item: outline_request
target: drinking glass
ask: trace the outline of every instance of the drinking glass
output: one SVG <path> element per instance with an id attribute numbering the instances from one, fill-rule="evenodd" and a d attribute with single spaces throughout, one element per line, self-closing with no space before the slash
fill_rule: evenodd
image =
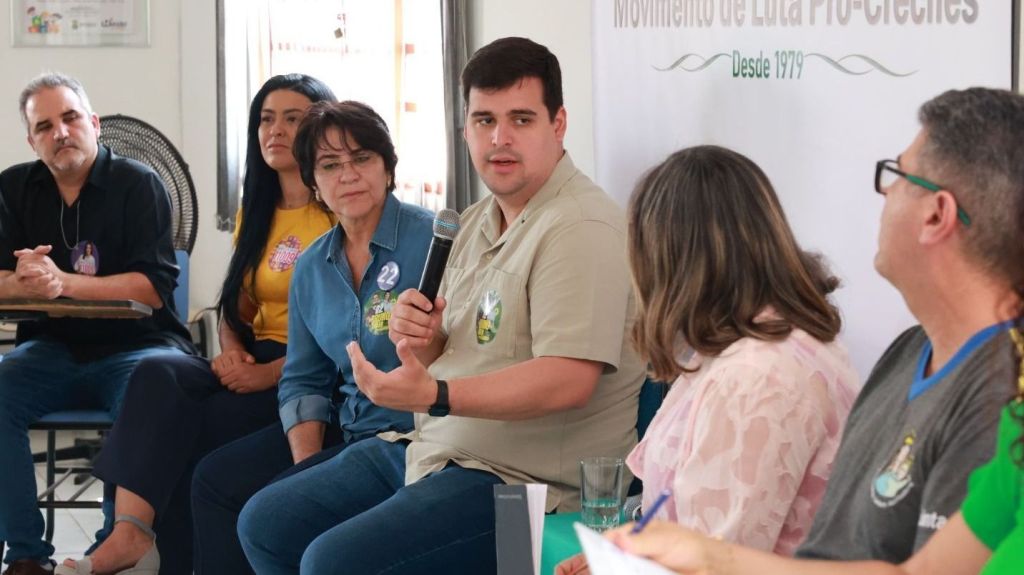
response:
<path id="1" fill-rule="evenodd" d="M 624 462 L 621 458 L 601 457 L 590 457 L 580 461 L 582 513 L 582 523 L 595 531 L 604 531 L 620 524 L 623 500 L 622 495 L 622 479 Z"/>

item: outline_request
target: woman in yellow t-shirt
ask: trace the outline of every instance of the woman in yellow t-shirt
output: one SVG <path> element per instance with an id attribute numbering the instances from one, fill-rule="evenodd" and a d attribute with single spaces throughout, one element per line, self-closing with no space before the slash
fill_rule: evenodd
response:
<path id="1" fill-rule="evenodd" d="M 195 463 L 212 449 L 267 426 L 277 419 L 276 386 L 283 367 L 287 338 L 288 285 L 297 259 L 307 245 L 333 226 L 333 217 L 302 181 L 291 147 L 295 132 L 307 108 L 316 101 L 337 101 L 328 86 L 307 75 L 293 74 L 271 77 L 254 97 L 249 114 L 246 165 L 242 205 L 236 219 L 235 246 L 219 300 L 221 353 L 211 361 L 195 356 L 163 357 L 139 364 L 128 385 L 120 415 L 95 466 L 94 473 L 106 483 L 107 538 L 84 559 L 57 567 L 56 574 L 115 573 L 134 566 L 132 573 L 188 574 L 192 572 L 192 523 L 189 508 L 190 482 Z M 160 533 L 159 547 L 164 556 L 162 563 L 153 538 Z M 114 523 L 108 503 L 114 499 Z"/>

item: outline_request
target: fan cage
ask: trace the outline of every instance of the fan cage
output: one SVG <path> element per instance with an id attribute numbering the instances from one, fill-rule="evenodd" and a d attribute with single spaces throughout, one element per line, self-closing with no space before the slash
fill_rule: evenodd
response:
<path id="1" fill-rule="evenodd" d="M 191 254 L 195 241 L 198 223 L 195 188 L 186 162 L 172 143 L 158 130 L 146 122 L 133 117 L 118 114 L 101 117 L 99 142 L 107 146 L 118 155 L 133 159 L 151 167 L 161 177 L 172 202 L 172 236 L 174 248 Z"/>

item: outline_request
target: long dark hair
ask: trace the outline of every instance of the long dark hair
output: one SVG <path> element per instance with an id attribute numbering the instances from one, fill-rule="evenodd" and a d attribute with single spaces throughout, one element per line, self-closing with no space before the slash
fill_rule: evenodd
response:
<path id="1" fill-rule="evenodd" d="M 327 85 L 313 77 L 301 74 L 275 75 L 263 85 L 254 97 L 250 107 L 247 130 L 247 148 L 241 210 L 241 222 L 235 246 L 217 305 L 224 322 L 238 335 L 246 347 L 251 346 L 254 337 L 251 326 L 239 317 L 239 299 L 246 276 L 250 277 L 254 286 L 257 267 L 265 252 L 266 245 L 274 214 L 283 194 L 278 175 L 264 160 L 258 136 L 262 109 L 267 95 L 276 90 L 289 90 L 305 96 L 313 102 L 325 101 L 336 101 L 336 97 Z"/>
<path id="2" fill-rule="evenodd" d="M 703 356 L 714 357 L 743 336 L 775 341 L 783 339 L 796 327 L 825 343 L 833 340 L 842 327 L 839 312 L 826 296 L 839 285 L 818 257 L 801 250 L 790 229 L 778 199 L 766 175 L 754 162 L 738 153 L 718 146 L 699 146 L 675 152 L 641 179 L 631 198 L 628 217 L 629 258 L 638 304 L 638 317 L 632 333 L 637 350 L 649 361 L 656 379 L 670 381 L 687 370 L 676 362 L 678 339 Z M 757 314 L 770 305 L 779 317 L 756 321 Z"/>

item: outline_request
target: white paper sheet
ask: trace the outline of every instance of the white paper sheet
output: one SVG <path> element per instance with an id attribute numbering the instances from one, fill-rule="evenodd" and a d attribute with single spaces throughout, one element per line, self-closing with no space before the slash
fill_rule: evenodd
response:
<path id="1" fill-rule="evenodd" d="M 547 488 L 547 484 L 527 484 L 527 502 L 530 521 L 534 574 L 540 574 L 541 553 L 543 541 L 544 521 L 546 502 Z"/>
<path id="2" fill-rule="evenodd" d="M 586 527 L 580 523 L 574 523 L 574 527 L 587 560 L 592 575 L 675 575 L 674 573 L 655 563 L 643 558 L 627 554 L 598 533 Z"/>

